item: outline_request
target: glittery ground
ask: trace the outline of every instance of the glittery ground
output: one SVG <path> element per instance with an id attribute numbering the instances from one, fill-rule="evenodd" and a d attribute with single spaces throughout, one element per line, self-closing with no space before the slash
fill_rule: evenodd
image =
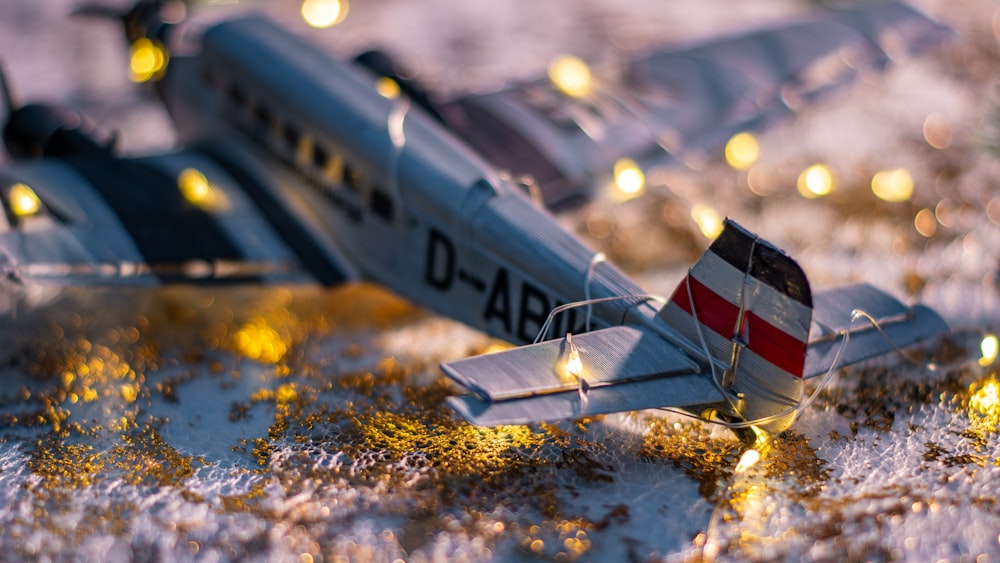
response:
<path id="1" fill-rule="evenodd" d="M 924 351 L 918 364 L 894 357 L 842 372 L 752 470 L 734 473 L 743 448 L 728 432 L 665 413 L 643 412 L 563 424 L 481 429 L 459 422 L 441 401 L 452 392 L 437 363 L 505 346 L 470 329 L 427 313 L 376 287 L 282 288 L 31 291 L 0 324 L 0 549 L 10 557 L 62 559 L 503 560 L 791 559 L 1000 561 L 1000 372 L 975 361 L 980 333 L 1000 330 L 1000 291 L 997 284 L 1000 206 L 994 185 L 1000 174 L 1000 108 L 996 95 L 1000 20 L 989 2 L 919 4 L 959 32 L 951 45 L 867 80 L 761 136 L 759 164 L 744 173 L 716 160 L 650 174 L 650 188 L 640 200 L 585 209 L 563 221 L 656 293 L 668 293 L 707 243 L 692 212 L 700 205 L 737 219 L 798 257 L 817 288 L 864 280 L 937 307 L 960 332 Z M 630 47 L 695 37 L 810 9 L 803 2 L 707 2 L 664 5 L 653 1 L 513 3 L 387 1 L 356 4 L 346 22 L 330 31 L 306 30 L 292 3 L 266 8 L 299 31 L 346 54 L 375 42 L 390 45 L 440 89 L 458 90 L 536 74 L 560 51 L 594 58 L 616 45 Z M 156 150 L 172 143 L 165 116 L 124 81 L 122 49 L 111 26 L 67 20 L 70 2 L 53 1 L 0 6 L 0 51 L 17 90 L 26 100 L 39 96 L 80 107 L 101 126 L 121 129 L 126 150 Z M 913 175 L 914 195 L 902 204 L 875 199 L 869 185 L 876 172 L 904 167 Z M 795 188 L 800 171 L 823 163 L 837 181 L 827 197 L 807 199 Z M 227 7 L 199 17 L 222 17 Z"/>

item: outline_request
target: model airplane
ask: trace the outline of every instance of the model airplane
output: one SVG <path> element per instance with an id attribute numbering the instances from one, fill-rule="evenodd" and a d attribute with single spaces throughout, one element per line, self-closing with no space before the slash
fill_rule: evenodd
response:
<path id="1" fill-rule="evenodd" d="M 772 430 L 785 428 L 794 416 L 804 378 L 931 337 L 946 329 L 942 320 L 926 307 L 907 307 L 871 286 L 856 286 L 813 296 L 802 270 L 783 253 L 731 221 L 663 308 L 626 276 L 565 230 L 525 193 L 408 98 L 379 95 L 372 74 L 333 57 L 263 17 L 251 15 L 212 25 L 191 45 L 175 46 L 154 2 L 142 2 L 125 18 L 127 38 L 160 59 L 155 85 L 189 150 L 153 158 L 121 158 L 85 131 L 76 118 L 44 106 L 30 105 L 13 110 L 3 133 L 10 153 L 22 161 L 4 170 L 2 199 L 8 221 L 0 231 L 4 276 L 22 282 L 74 284 L 156 282 L 295 282 L 313 280 L 328 284 L 360 278 L 376 281 L 414 302 L 510 342 L 528 343 L 542 331 L 556 340 L 444 365 L 447 374 L 474 393 L 453 399 L 454 408 L 471 421 L 483 424 L 518 423 L 655 407 L 678 407 L 722 421 L 747 421 Z M 580 301 L 587 301 L 587 310 L 571 309 L 547 322 L 553 308 Z M 852 321 L 854 308 L 866 309 L 880 329 Z M 839 345 L 850 333 L 851 345 L 842 351 Z"/>

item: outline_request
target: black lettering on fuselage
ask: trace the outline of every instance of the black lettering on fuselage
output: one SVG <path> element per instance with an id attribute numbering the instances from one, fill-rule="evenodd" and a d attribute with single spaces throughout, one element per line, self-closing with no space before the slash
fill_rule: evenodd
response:
<path id="1" fill-rule="evenodd" d="M 543 292 L 527 282 L 522 282 L 520 305 L 518 313 L 517 336 L 522 342 L 532 342 L 541 328 L 550 310 L 548 297 Z"/>
<path id="2" fill-rule="evenodd" d="M 429 239 L 425 267 L 425 281 L 431 286 L 441 291 L 446 291 L 451 287 L 454 276 L 455 266 L 455 249 L 453 243 L 442 233 L 431 227 L 429 234 Z"/>
<path id="3" fill-rule="evenodd" d="M 505 267 L 498 267 L 489 286 L 482 317 L 485 329 L 496 319 L 504 331 L 499 336 L 523 343 L 530 343 L 534 340 L 554 307 L 562 304 L 543 290 L 524 280 L 520 281 L 519 302 L 514 302 L 518 295 L 512 296 L 512 284 L 517 289 L 519 275 L 511 282 L 511 275 Z M 432 227 L 429 231 L 424 266 L 424 283 L 440 292 L 450 292 L 458 287 L 470 289 L 481 295 L 486 292 L 487 287 L 483 280 L 473 276 L 459 266 L 455 244 L 446 234 Z M 558 338 L 569 332 L 576 334 L 585 331 L 585 325 L 577 323 L 580 316 L 574 307 L 555 316 L 548 332 L 542 339 Z M 456 287 L 455 279 L 464 283 Z"/>
<path id="4" fill-rule="evenodd" d="M 507 334 L 511 334 L 512 326 L 510 295 L 507 270 L 501 267 L 497 270 L 486 305 L 486 309 L 484 313 L 484 322 L 488 323 L 492 318 L 499 318 L 501 321 Z"/>

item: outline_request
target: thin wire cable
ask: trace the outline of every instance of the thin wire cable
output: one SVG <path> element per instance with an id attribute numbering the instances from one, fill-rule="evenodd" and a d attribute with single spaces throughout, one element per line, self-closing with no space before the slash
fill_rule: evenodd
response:
<path id="1" fill-rule="evenodd" d="M 667 301 L 664 297 L 652 294 L 632 294 L 625 295 L 590 299 L 561 305 L 552 309 L 535 338 L 532 344 L 541 342 L 548 331 L 555 316 L 565 311 L 579 307 L 600 303 L 620 300 L 635 299 L 650 300 L 665 303 Z"/>
<path id="2" fill-rule="evenodd" d="M 597 252 L 592 258 L 588 267 L 585 279 L 584 292 L 585 301 L 589 301 L 591 299 L 590 294 L 590 288 L 593 275 L 597 265 L 607 260 L 604 252 Z M 586 332 L 591 331 L 592 304 L 588 304 L 587 309 L 585 327 Z"/>

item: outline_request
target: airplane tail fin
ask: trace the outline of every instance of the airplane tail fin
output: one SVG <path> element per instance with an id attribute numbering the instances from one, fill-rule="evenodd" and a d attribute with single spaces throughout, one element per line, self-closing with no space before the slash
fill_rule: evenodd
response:
<path id="1" fill-rule="evenodd" d="M 660 318 L 680 334 L 694 349 L 702 351 L 717 383 L 726 392 L 731 409 L 748 421 L 760 420 L 763 428 L 780 429 L 789 424 L 800 397 L 813 304 L 809 283 L 800 266 L 783 252 L 732 221 L 727 220 L 722 233 L 690 270 L 659 314 Z"/>

